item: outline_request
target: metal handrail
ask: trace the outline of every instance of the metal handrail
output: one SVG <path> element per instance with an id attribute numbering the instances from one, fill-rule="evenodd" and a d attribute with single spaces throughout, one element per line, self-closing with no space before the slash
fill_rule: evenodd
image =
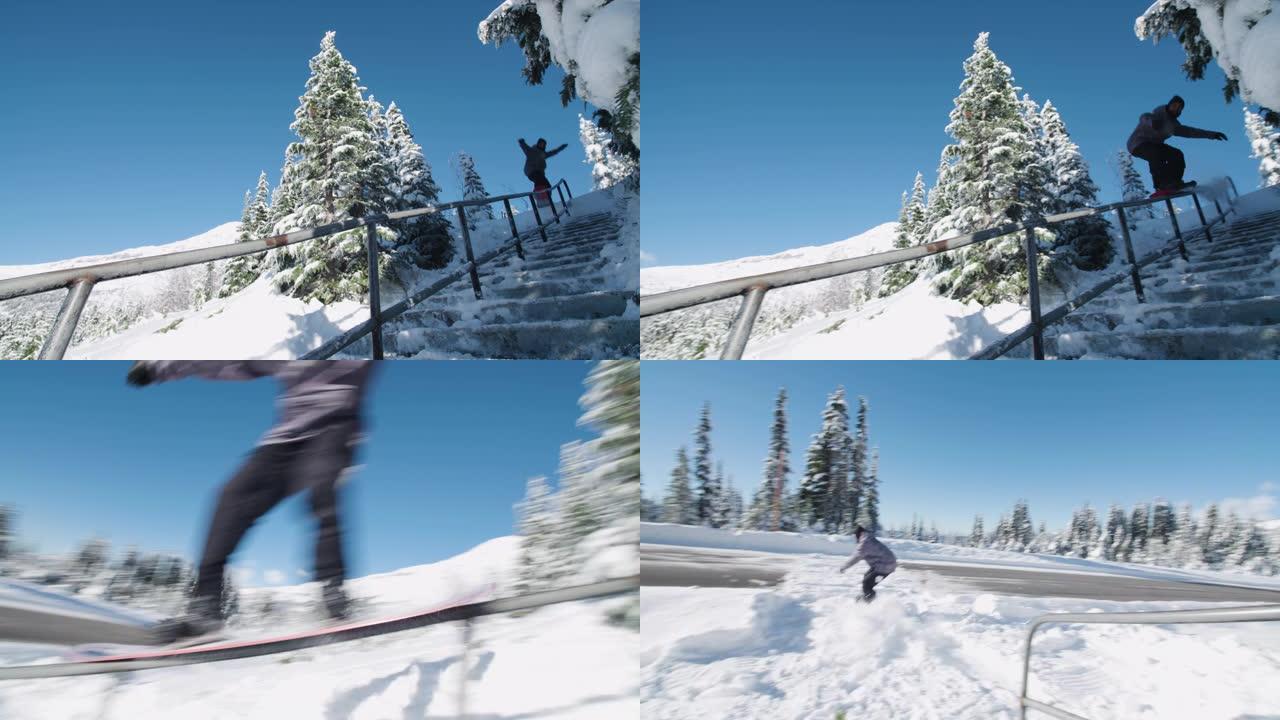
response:
<path id="1" fill-rule="evenodd" d="M 1280 621 L 1280 603 L 1207 609 L 1167 611 L 1102 613 L 1053 613 L 1039 616 L 1032 622 L 1025 642 L 1020 700 L 1020 718 L 1026 720 L 1028 709 L 1033 709 L 1064 720 L 1088 720 L 1083 717 L 1028 697 L 1029 668 L 1033 637 L 1039 627 L 1047 623 L 1136 624 L 1175 624 Z"/>
<path id="2" fill-rule="evenodd" d="M 535 592 L 517 596 L 456 605 L 419 617 L 410 617 L 387 628 L 354 628 L 343 635 L 342 642 L 450 622 L 465 621 L 469 623 L 476 618 L 537 608 L 555 604 L 601 598 L 633 592 L 639 590 L 639 576 L 603 580 L 588 584 Z M 279 640 L 254 646 L 240 646 L 221 651 L 200 652 L 197 646 L 193 652 L 153 658 L 113 661 L 92 661 L 14 666 L 0 666 L 0 680 L 28 679 L 101 674 L 161 668 L 247 658 L 293 651 L 330 643 L 312 638 L 298 640 Z"/>
<path id="3" fill-rule="evenodd" d="M 231 244 L 77 267 L 0 280 L 0 301 L 66 288 L 67 293 L 38 356 L 42 359 L 63 359 L 89 296 L 97 283 L 264 252 L 273 249 L 333 235 L 363 226 L 367 228 L 366 251 L 369 273 L 370 320 L 356 327 L 364 329 L 358 334 L 344 333 L 345 342 L 337 345 L 332 341 L 307 354 L 306 358 L 327 358 L 366 334 L 373 334 L 372 351 L 373 359 L 382 359 L 382 324 L 402 313 L 414 304 L 442 290 L 464 275 L 469 273 L 476 298 L 482 298 L 478 267 L 512 248 L 524 259 L 522 232 L 517 229 L 511 206 L 512 199 L 530 198 L 536 225 L 523 233 L 538 232 L 544 242 L 548 240 L 545 226 L 561 222 L 562 214 L 568 215 L 572 192 L 566 180 L 562 179 L 548 189 L 466 200 L 360 217 L 312 228 Z M 438 282 L 418 291 L 385 312 L 381 309 L 378 288 L 378 260 L 377 225 L 430 214 L 440 214 L 454 209 L 459 219 L 466 260 L 463 270 L 447 275 L 447 282 Z M 474 257 L 465 212 L 465 208 L 502 202 L 509 221 L 512 237 L 495 250 L 478 259 Z M 553 218 L 544 223 L 535 196 L 543 192 L 548 199 Z M 560 197 L 561 209 L 557 210 L 552 190 Z"/>
<path id="4" fill-rule="evenodd" d="M 1034 342 L 1033 356 L 1043 360 L 1043 329 L 1076 308 L 1070 302 L 1041 317 L 1036 261 L 1039 251 L 1033 230 L 1115 211 L 1119 218 L 1132 280 L 1139 302 L 1145 302 L 1139 271 L 1142 266 L 1135 259 L 1124 211 L 1128 208 L 1166 203 L 1176 238 L 1176 248 L 1187 258 L 1183 234 L 1178 224 L 1172 201 L 1183 197 L 1192 197 L 1207 239 L 1212 242 L 1211 227 L 1221 221 L 1235 208 L 1235 200 L 1227 192 L 1228 208 L 1225 212 L 1215 197 L 1212 201 L 1220 214 L 1211 222 L 1205 218 L 1199 196 L 1204 190 L 1200 187 L 1156 198 L 1124 201 L 1037 218 L 1024 222 L 1007 224 L 918 245 L 873 254 L 715 282 L 641 297 L 639 314 L 644 318 L 740 296 L 742 301 L 733 321 L 721 353 L 721 359 L 741 359 L 765 296 L 769 291 L 901 263 L 947 252 L 1019 232 L 1025 232 L 1024 251 L 1027 257 L 1032 323 L 1014 333 L 1021 342 L 1029 338 Z M 1003 340 L 974 357 L 986 357 L 996 349 L 1002 355 L 1018 343 L 1007 344 Z M 1090 290 L 1074 300 L 1086 302 L 1097 296 Z M 1239 198 L 1234 181 L 1227 177 L 1231 191 Z M 1107 288 L 1119 281 L 1109 278 Z"/>

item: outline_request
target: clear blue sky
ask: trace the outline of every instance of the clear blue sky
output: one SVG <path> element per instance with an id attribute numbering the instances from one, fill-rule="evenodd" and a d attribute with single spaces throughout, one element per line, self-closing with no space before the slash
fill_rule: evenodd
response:
<path id="1" fill-rule="evenodd" d="M 6 399 L 0 427 L 6 465 L 0 479 L 0 501 L 17 505 L 19 536 L 46 552 L 65 551 L 97 533 L 118 549 L 133 543 L 146 550 L 175 552 L 193 560 L 199 553 L 216 493 L 272 421 L 275 381 L 215 382 L 191 379 L 139 389 L 124 384 L 128 362 L 5 363 L 0 369 L 0 395 Z M 576 426 L 588 362 L 454 362 L 382 363 L 368 407 L 369 440 L 360 455 L 363 467 L 344 490 L 350 572 L 356 576 L 444 559 L 494 537 L 513 534 L 514 506 L 523 496 L 526 479 L 535 475 L 555 476 L 560 444 L 589 436 Z M 254 570 L 254 583 L 262 583 L 264 570 L 310 571 L 312 525 L 304 494 L 275 509 L 250 535 L 235 564 Z"/>
<path id="2" fill-rule="evenodd" d="M 746 0 L 728 10 L 720 3 L 652 3 L 645 9 L 646 171 L 642 225 L 644 250 L 663 265 L 707 262 L 838 241 L 897 218 L 901 192 L 909 189 L 918 169 L 932 185 L 941 149 L 950 140 L 944 131 L 976 35 L 990 30 L 992 48 L 1013 70 L 1016 81 L 1039 102 L 1054 101 L 1102 189 L 1101 200 L 1119 199 L 1115 175 L 1107 161 L 1124 143 L 1140 115 L 1178 93 L 1188 101 L 1185 123 L 1228 133 L 1230 143 L 1174 140 L 1187 153 L 1189 179 L 1231 173 L 1243 191 L 1257 186 L 1257 162 L 1249 158 L 1240 103 L 1222 103 L 1223 74 L 1214 64 L 1200 83 L 1186 81 L 1180 68 L 1184 53 L 1174 40 L 1140 43 L 1133 34 L 1133 20 L 1149 6 L 1149 0 L 1084 0 L 1067 4 L 1020 0 L 835 3 L 801 0 L 783 5 Z"/>
<path id="3" fill-rule="evenodd" d="M 578 136 L 579 101 L 563 109 L 557 97 L 562 73 L 553 67 L 543 86 L 527 87 L 520 74 L 524 55 L 512 44 L 499 49 L 479 43 L 475 28 L 500 0 L 342 3 L 324 0 L 302 4 L 266 2 L 170 3 L 145 0 L 130 3 L 22 2 L 7 5 L 0 31 L 0 93 L 7 99 L 0 120 L 0 225 L 0 265 L 39 262 L 184 239 L 240 216 L 244 190 L 254 188 L 261 169 L 276 183 L 286 144 L 295 138 L 288 128 L 324 33 L 334 29 L 339 49 L 356 66 L 363 84 L 384 104 L 399 103 L 448 201 L 462 194 L 448 160 L 460 149 L 470 153 L 492 194 L 528 190 L 516 137 L 570 143 L 568 151 L 550 163 L 549 176 L 567 178 L 576 193 L 591 187 Z"/>
<path id="4" fill-rule="evenodd" d="M 645 362 L 642 373 L 642 468 L 645 497 L 660 498 L 681 445 L 692 447 L 692 436 L 703 401 L 711 401 L 713 454 L 747 498 L 758 486 L 766 453 L 774 400 L 779 387 L 787 388 L 793 489 L 802 477 L 805 453 L 829 394 L 842 383 L 851 397 L 867 397 L 871 442 L 880 449 L 881 513 L 886 525 L 906 524 L 916 512 L 947 530 L 969 530 L 974 513 L 982 513 L 991 524 L 1019 498 L 1028 498 L 1033 521 L 1053 527 L 1067 523 L 1072 509 L 1088 501 L 1103 508 L 1113 501 L 1127 506 L 1159 497 L 1200 506 L 1227 498 L 1256 498 L 1255 507 L 1269 508 L 1274 517 L 1280 457 L 1274 429 L 1280 425 L 1280 374 L 1274 364 L 1229 362 L 1056 363 L 794 362 L 705 363 Z"/>

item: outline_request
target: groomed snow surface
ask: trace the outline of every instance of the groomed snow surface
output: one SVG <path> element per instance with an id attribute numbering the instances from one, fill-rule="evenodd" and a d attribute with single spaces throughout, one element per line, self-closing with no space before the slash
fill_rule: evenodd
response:
<path id="1" fill-rule="evenodd" d="M 606 609 L 627 601 L 624 597 L 551 606 L 521 617 L 493 616 L 476 622 L 472 648 L 463 666 L 461 624 L 455 623 L 268 657 L 122 674 L 45 680 L 0 682 L 0 716 L 8 720 L 107 720 L 143 718 L 385 720 L 458 717 L 464 673 L 467 718 L 487 720 L 549 718 L 638 718 L 635 631 L 611 626 L 605 620 Z M 361 616 L 377 617 L 410 612 L 503 584 L 512 572 L 518 552 L 518 537 L 496 538 L 450 560 L 350 581 L 351 595 L 365 605 Z M 235 628 L 232 636 L 250 637 L 281 633 L 313 625 L 302 607 L 314 607 L 319 587 L 308 584 L 268 591 L 281 608 L 273 622 Z M 31 647 L 6 649 L 0 643 L 0 660 L 31 662 Z M 242 591 L 241 607 L 253 607 L 265 590 Z"/>
<path id="2" fill-rule="evenodd" d="M 837 574 L 841 560 L 828 554 L 795 554 L 782 584 L 769 590 L 646 587 L 640 592 L 643 621 L 641 702 L 645 719 L 706 718 L 834 719 L 842 710 L 850 720 L 892 719 L 1017 718 L 1022 652 L 1029 621 L 1044 613 L 1163 610 L 1218 606 L 1213 603 L 1169 602 L 1121 602 L 1004 596 L 974 591 L 943 577 L 903 567 L 884 582 L 873 605 L 855 603 L 865 565 Z M 1038 632 L 1032 657 L 1030 696 L 1092 719 L 1280 718 L 1275 682 L 1280 675 L 1280 623 L 1246 625 L 1049 625 Z M 644 542 L 679 539 L 660 525 L 644 525 Z M 1002 555 L 1009 564 L 1023 558 L 1017 554 L 973 550 L 979 563 L 992 561 L 985 555 Z M 704 529 L 686 541 L 718 532 L 724 545 L 739 545 L 734 533 Z M 890 543 L 901 558 L 923 543 Z M 759 549 L 758 539 L 747 536 L 744 546 Z"/>

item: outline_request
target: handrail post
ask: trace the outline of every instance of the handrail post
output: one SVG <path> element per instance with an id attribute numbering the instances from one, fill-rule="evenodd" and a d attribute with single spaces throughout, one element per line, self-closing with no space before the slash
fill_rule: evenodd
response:
<path id="1" fill-rule="evenodd" d="M 1035 360 L 1044 360 L 1043 331 L 1038 284 L 1037 256 L 1038 250 L 1033 227 L 1028 227 L 1025 232 L 1024 241 L 1028 275 L 1029 301 L 1033 331 L 1033 356 Z"/>
<path id="2" fill-rule="evenodd" d="M 544 226 L 542 220 L 540 212 L 538 208 L 536 193 L 530 195 L 531 204 L 540 235 L 544 242 L 548 242 L 548 237 Z"/>
<path id="3" fill-rule="evenodd" d="M 1178 253 L 1183 256 L 1183 260 L 1190 260 L 1190 256 L 1187 255 L 1187 243 L 1183 239 L 1183 228 L 1178 227 L 1178 213 L 1174 213 L 1174 201 L 1170 197 L 1166 197 L 1165 202 L 1165 208 L 1169 208 L 1169 222 L 1174 224 L 1174 233 L 1178 240 Z"/>
<path id="4" fill-rule="evenodd" d="M 740 360 L 744 352 L 764 298 L 769 289 L 766 285 L 758 285 L 749 289 L 745 295 L 733 322 L 720 359 L 725 360 Z"/>
<path id="5" fill-rule="evenodd" d="M 367 230 L 366 241 L 369 278 L 368 276 L 371 326 L 371 334 L 372 356 L 375 360 L 382 360 L 384 355 L 381 314 L 379 279 L 379 268 L 376 223 L 370 223 L 366 226 Z"/>
<path id="6" fill-rule="evenodd" d="M 1144 293 L 1129 230 L 1123 206 L 1117 208 L 1127 259 L 1130 269 L 1134 290 L 1139 303 L 1145 303 Z"/>
<path id="7" fill-rule="evenodd" d="M 1224 213 L 1217 197 L 1213 197 L 1213 201 L 1219 217 L 1219 220 L 1225 220 L 1225 213 Z"/>
<path id="8" fill-rule="evenodd" d="M 563 211 L 567 215 L 571 215 L 567 202 L 565 199 L 563 187 L 564 187 L 562 183 L 557 183 L 556 190 L 560 197 Z"/>
<path id="9" fill-rule="evenodd" d="M 563 186 L 570 200 L 572 200 L 573 196 L 570 188 L 566 180 L 562 179 L 560 182 Z"/>
<path id="10" fill-rule="evenodd" d="M 1192 197 L 1205 233 L 1206 237 L 1209 242 L 1213 242 L 1211 231 L 1204 214 L 1199 200 L 1198 193 L 1193 192 Z"/>
<path id="11" fill-rule="evenodd" d="M 522 244 L 513 213 L 511 204 L 509 199 L 505 198 L 503 200 L 505 212 L 508 218 L 518 257 L 524 261 L 525 256 Z"/>
<path id="12" fill-rule="evenodd" d="M 54 323 L 37 357 L 43 360 L 61 360 L 70 343 L 87 300 L 96 282 L 96 279 L 85 277 L 73 282 L 64 299 Z"/>
<path id="13" fill-rule="evenodd" d="M 482 298 L 482 292 L 468 227 L 467 220 L 465 215 L 464 208 L 460 206 L 456 209 L 458 217 L 467 260 L 469 267 L 469 272 L 473 287 L 474 294 L 477 300 Z"/>
<path id="14" fill-rule="evenodd" d="M 546 191 L 546 196 L 553 215 L 554 221 L 558 224 L 560 221 L 560 217 L 555 204 L 555 199 L 552 193 L 552 189 L 548 188 Z"/>
<path id="15" fill-rule="evenodd" d="M 473 637 L 474 618 L 468 617 L 463 622 L 462 641 L 463 645 L 460 663 L 458 707 L 458 717 L 463 720 L 467 717 L 466 689 L 469 672 L 468 668 L 469 658 Z"/>

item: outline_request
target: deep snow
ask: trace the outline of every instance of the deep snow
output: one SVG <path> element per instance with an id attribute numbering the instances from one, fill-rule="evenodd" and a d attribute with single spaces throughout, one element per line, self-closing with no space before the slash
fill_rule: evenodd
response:
<path id="1" fill-rule="evenodd" d="M 1044 613 L 1158 610 L 1216 606 L 1212 603 L 1120 602 L 1006 596 L 974 591 L 941 577 L 903 567 L 882 584 L 875 604 L 856 604 L 862 565 L 838 575 L 839 558 L 852 548 L 845 538 L 781 533 L 743 533 L 645 523 L 641 541 L 795 553 L 781 585 L 771 590 L 646 587 L 640 592 L 643 621 L 641 702 L 646 719 L 704 717 L 835 718 L 840 710 L 859 720 L 911 718 L 1016 718 L 1023 646 L 1029 621 Z M 1273 717 L 1280 712 L 1273 690 L 1280 663 L 1280 626 L 1272 625 L 1050 625 L 1038 632 L 1032 659 L 1031 696 L 1090 718 L 1212 718 Z M 1019 565 L 1025 569 L 1152 574 L 1167 579 L 1200 579 L 1213 573 L 1187 573 L 1119 564 L 886 540 L 902 560 L 917 557 L 971 564 Z"/>

